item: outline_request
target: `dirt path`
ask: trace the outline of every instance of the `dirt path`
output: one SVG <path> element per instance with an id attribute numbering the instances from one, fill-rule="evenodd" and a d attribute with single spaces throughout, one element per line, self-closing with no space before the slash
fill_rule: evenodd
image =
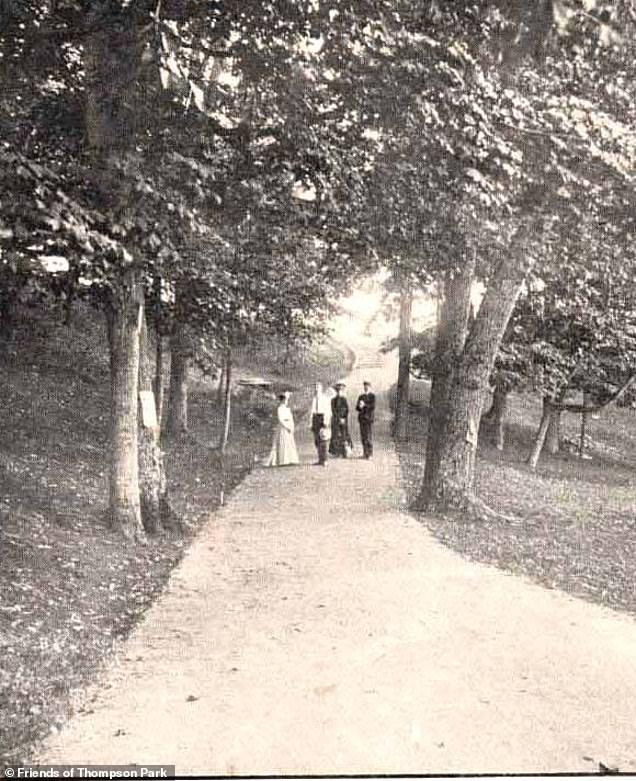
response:
<path id="1" fill-rule="evenodd" d="M 312 466 L 314 452 L 307 438 L 300 443 L 304 467 L 274 470 L 256 469 L 200 534 L 164 593 L 92 693 L 91 704 L 39 753 L 42 761 L 174 764 L 181 774 L 289 774 L 597 771 L 599 761 L 625 769 L 636 769 L 636 624 L 629 619 L 487 567 L 467 562 L 435 542 L 413 518 L 399 510 L 398 467 L 384 415 L 377 427 L 375 460 L 331 461 L 326 469 Z M 350 399 L 365 374 L 382 387 L 393 375 L 364 344 L 349 384 Z"/>

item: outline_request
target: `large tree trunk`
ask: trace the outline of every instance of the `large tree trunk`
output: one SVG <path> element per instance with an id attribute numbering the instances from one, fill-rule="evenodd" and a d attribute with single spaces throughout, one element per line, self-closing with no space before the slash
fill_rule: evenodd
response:
<path id="1" fill-rule="evenodd" d="M 504 423 L 507 410 L 508 400 L 509 395 L 507 391 L 499 386 L 496 386 L 493 393 L 492 403 L 490 408 L 487 413 L 483 416 L 482 421 L 488 425 L 493 442 L 498 450 L 504 450 L 505 436 Z"/>
<path id="2" fill-rule="evenodd" d="M 155 397 L 152 389 L 155 370 L 151 347 L 149 342 L 146 318 L 142 317 L 140 336 L 140 355 L 139 388 L 140 401 L 138 438 L 139 442 L 139 488 L 143 528 L 150 534 L 156 534 L 162 525 L 172 517 L 168 496 L 167 481 L 163 454 L 160 444 L 160 430 L 156 407 Z"/>
<path id="3" fill-rule="evenodd" d="M 117 221 L 125 221 L 134 200 L 131 184 L 134 177 L 122 177 L 123 168 L 132 174 L 134 165 L 139 164 L 136 151 L 136 138 L 138 118 L 137 95 L 143 76 L 143 44 L 137 28 L 120 19 L 113 19 L 108 4 L 92 3 L 86 14 L 84 57 L 86 80 L 84 111 L 84 129 L 93 187 L 101 207 Z M 111 367 L 110 476 L 110 514 L 113 524 L 127 537 L 140 540 L 144 536 L 141 515 L 138 473 L 138 421 L 139 338 L 143 313 L 143 292 L 138 272 L 123 247 L 116 247 L 108 259 L 112 274 L 110 281 L 111 294 L 107 312 Z"/>
<path id="4" fill-rule="evenodd" d="M 435 450 L 431 455 L 434 460 L 431 468 L 427 462 L 427 472 L 417 506 L 421 508 L 440 510 L 454 509 L 465 510 L 475 504 L 474 487 L 475 463 L 479 426 L 484 398 L 488 388 L 488 380 L 506 327 L 527 269 L 520 269 L 518 258 L 512 253 L 501 261 L 491 276 L 488 287 L 452 376 L 446 408 L 443 412 L 444 424 L 436 435 Z M 467 322 L 468 306 L 464 298 L 465 309 L 458 313 L 460 326 Z M 429 447 L 427 443 L 427 461 L 429 457 Z M 457 326 L 453 330 L 462 332 Z"/>
<path id="5" fill-rule="evenodd" d="M 469 313 L 471 286 L 473 281 L 474 263 L 469 261 L 461 271 L 450 271 L 446 273 L 443 286 L 440 293 L 435 351 L 435 368 L 432 380 L 429 408 L 429 417 L 423 493 L 428 494 L 432 489 L 438 470 L 443 437 L 446 428 L 449 409 L 450 393 L 458 360 L 464 348 L 466 338 Z"/>
<path id="6" fill-rule="evenodd" d="M 409 395 L 411 348 L 411 324 L 413 293 L 411 284 L 407 282 L 403 287 L 400 294 L 399 345 L 399 354 L 397 388 L 395 416 L 395 436 L 397 440 L 404 440 L 408 438 L 409 420 Z"/>
<path id="7" fill-rule="evenodd" d="M 131 540 L 143 538 L 138 475 L 138 445 L 137 428 L 138 406 L 139 343 L 143 309 L 143 293 L 135 272 L 130 270 L 122 275 L 122 281 L 113 289 L 107 311 L 111 369 L 110 482 L 109 511 L 112 524 Z"/>
<path id="8" fill-rule="evenodd" d="M 167 428 L 168 434 L 173 437 L 179 437 L 188 431 L 188 379 L 189 357 L 186 335 L 183 323 L 177 320 L 174 325 L 171 341 L 171 363 Z"/>

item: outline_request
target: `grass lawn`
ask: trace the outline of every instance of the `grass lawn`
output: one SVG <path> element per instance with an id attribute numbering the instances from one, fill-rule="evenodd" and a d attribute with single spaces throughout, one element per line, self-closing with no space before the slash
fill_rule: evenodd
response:
<path id="1" fill-rule="evenodd" d="M 480 445 L 477 467 L 477 492 L 492 508 L 515 518 L 514 522 L 501 518 L 478 521 L 466 520 L 463 516 L 447 517 L 421 516 L 421 520 L 441 542 L 473 560 L 492 564 L 514 573 L 521 573 L 546 586 L 636 615 L 636 491 L 634 484 L 636 461 L 636 412 L 628 408 L 609 407 L 588 425 L 588 459 L 579 459 L 574 443 L 578 442 L 580 416 L 564 414 L 562 423 L 567 447 L 557 456 L 543 455 L 535 473 L 525 463 L 540 416 L 540 402 L 535 396 L 513 396 L 507 421 L 505 450 L 501 453 L 484 441 Z M 423 474 L 426 430 L 426 408 L 411 410 L 411 440 L 399 449 L 404 485 L 409 499 L 414 499 Z"/>
<path id="2" fill-rule="evenodd" d="M 173 504 L 186 529 L 184 537 L 161 536 L 143 545 L 126 545 L 105 523 L 108 466 L 106 445 L 109 378 L 103 323 L 97 315 L 79 309 L 72 327 L 34 316 L 19 323 L 12 341 L 0 341 L 0 650 L 0 765 L 26 760 L 33 742 L 60 726 L 72 709 L 72 692 L 89 681 L 110 653 L 129 633 L 161 590 L 198 529 L 218 506 L 222 483 L 226 491 L 237 485 L 258 457 L 269 450 L 275 401 L 269 395 L 251 401 L 240 397 L 235 400 L 228 452 L 229 471 L 224 477 L 219 473 L 214 450 L 219 437 L 221 418 L 213 382 L 195 374 L 190 389 L 190 434 L 167 450 L 167 466 Z M 252 351 L 243 349 L 234 376 L 261 374 L 272 381 L 273 388 L 290 384 L 299 391 L 295 396 L 301 410 L 316 379 L 331 380 L 347 372 L 349 356 L 329 340 L 281 363 L 277 345 L 264 344 Z"/>

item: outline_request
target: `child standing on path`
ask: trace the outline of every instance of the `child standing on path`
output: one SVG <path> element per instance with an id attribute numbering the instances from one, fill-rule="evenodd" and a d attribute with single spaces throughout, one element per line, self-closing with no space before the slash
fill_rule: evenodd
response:
<path id="1" fill-rule="evenodd" d="M 320 432 L 323 427 L 331 427 L 331 399 L 323 390 L 322 383 L 318 382 L 315 385 L 315 390 L 310 409 L 310 425 L 314 439 L 314 443 L 318 453 L 318 463 L 321 464 L 320 457 Z"/>
<path id="2" fill-rule="evenodd" d="M 328 455 L 328 447 L 330 439 L 330 428 L 323 422 L 318 432 L 318 465 L 325 466 Z"/>

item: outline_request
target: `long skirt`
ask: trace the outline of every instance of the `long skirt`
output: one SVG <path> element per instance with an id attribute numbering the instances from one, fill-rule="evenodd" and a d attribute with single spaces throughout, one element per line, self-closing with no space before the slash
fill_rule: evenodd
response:
<path id="1" fill-rule="evenodd" d="M 341 423 L 336 419 L 332 420 L 331 438 L 329 448 L 329 453 L 334 456 L 338 457 L 347 457 L 347 453 L 346 446 L 352 447 L 352 442 L 348 427 L 348 422 Z"/>
<path id="2" fill-rule="evenodd" d="M 267 466 L 279 466 L 299 464 L 299 460 L 294 437 L 294 434 L 282 426 L 278 426 L 274 434 L 271 452 L 266 463 Z"/>

